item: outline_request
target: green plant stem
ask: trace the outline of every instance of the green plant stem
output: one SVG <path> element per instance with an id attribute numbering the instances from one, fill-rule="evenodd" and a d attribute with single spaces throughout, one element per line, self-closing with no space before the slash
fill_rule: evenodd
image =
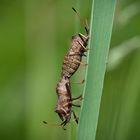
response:
<path id="1" fill-rule="evenodd" d="M 92 4 L 91 22 L 90 27 L 90 38 L 89 45 L 90 49 L 89 54 L 87 59 L 88 63 L 88 66 L 85 79 L 86 81 L 84 91 L 84 98 L 81 111 L 80 121 L 78 129 L 78 140 L 95 140 L 99 114 L 100 105 L 103 86 L 104 77 L 106 68 L 106 65 L 109 48 L 111 36 L 113 21 L 115 5 L 115 0 L 94 0 Z"/>

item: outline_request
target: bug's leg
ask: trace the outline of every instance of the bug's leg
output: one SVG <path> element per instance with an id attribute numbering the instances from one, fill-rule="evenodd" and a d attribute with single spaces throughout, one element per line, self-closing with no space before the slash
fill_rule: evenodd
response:
<path id="1" fill-rule="evenodd" d="M 72 101 L 80 99 L 81 101 L 83 99 L 82 95 L 79 96 L 71 99 Z"/>
<path id="2" fill-rule="evenodd" d="M 85 29 L 88 36 L 89 33 L 89 25 L 87 19 L 85 21 Z"/>
<path id="3" fill-rule="evenodd" d="M 69 54 L 69 56 L 81 55 L 80 53 L 75 53 L 73 54 Z M 86 54 L 82 54 L 82 56 L 88 57 L 87 56 Z M 89 50 L 89 48 L 86 49 Z"/>
<path id="4" fill-rule="evenodd" d="M 67 120 L 63 121 L 60 125 L 62 126 L 63 130 L 66 130 L 65 126 L 67 122 L 65 121 Z"/>
<path id="5" fill-rule="evenodd" d="M 62 121 L 64 120 L 63 116 L 59 113 L 58 114 L 58 115 Z"/>
<path id="6" fill-rule="evenodd" d="M 82 84 L 86 81 L 84 80 L 83 80 L 79 82 L 70 82 L 73 84 Z"/>
<path id="7" fill-rule="evenodd" d="M 81 107 L 81 105 L 76 105 L 72 103 L 72 106 L 77 107 Z"/>
<path id="8" fill-rule="evenodd" d="M 88 51 L 89 49 L 90 48 L 86 48 L 79 40 L 78 43 L 82 46 L 85 51 Z"/>
<path id="9" fill-rule="evenodd" d="M 78 125 L 78 121 L 79 119 L 76 115 L 74 111 L 72 111 L 74 118 L 75 121 Z"/>
<path id="10" fill-rule="evenodd" d="M 63 130 L 68 130 L 63 126 L 62 126 Z"/>
<path id="11" fill-rule="evenodd" d="M 88 28 L 85 26 L 86 33 L 89 34 Z"/>
<path id="12" fill-rule="evenodd" d="M 64 121 L 59 125 L 63 126 L 66 122 L 67 121 Z"/>
<path id="13" fill-rule="evenodd" d="M 71 99 L 72 103 L 72 105 L 76 107 L 80 107 L 80 105 L 76 105 L 73 103 L 78 102 L 82 100 L 83 100 L 83 99 L 82 95 L 79 96 Z"/>
<path id="14" fill-rule="evenodd" d="M 80 38 L 82 39 L 83 42 L 85 42 L 85 40 L 84 39 L 88 40 L 89 39 L 89 36 L 86 36 L 81 33 L 78 34 Z M 85 38 L 83 39 L 83 38 Z"/>
<path id="15" fill-rule="evenodd" d="M 87 57 L 86 53 L 85 55 L 84 53 L 83 56 Z"/>
<path id="16" fill-rule="evenodd" d="M 73 54 L 69 54 L 69 56 L 71 56 L 80 55 L 82 54 L 79 53 L 75 53 Z M 82 55 L 83 56 L 87 57 L 87 55 L 85 54 Z M 89 48 L 85 48 L 88 50 L 89 50 Z"/>
<path id="17" fill-rule="evenodd" d="M 79 54 L 81 53 L 72 53 L 74 54 L 69 54 L 69 56 L 81 55 Z"/>
<path id="18" fill-rule="evenodd" d="M 78 60 L 74 59 L 74 61 L 84 66 L 87 66 L 89 64 L 86 64 Z"/>

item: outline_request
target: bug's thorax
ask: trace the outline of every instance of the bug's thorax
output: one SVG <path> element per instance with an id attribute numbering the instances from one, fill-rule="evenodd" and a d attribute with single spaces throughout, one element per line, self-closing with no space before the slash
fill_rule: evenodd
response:
<path id="1" fill-rule="evenodd" d="M 60 97 L 63 96 L 61 97 L 68 96 L 70 96 L 67 94 L 69 94 L 67 90 L 67 87 L 68 85 L 70 88 L 70 83 L 68 78 L 64 77 L 62 77 L 60 81 L 58 83 L 56 87 L 56 91 L 59 98 Z M 66 85 L 67 85 L 67 86 L 66 86 Z"/>
<path id="2" fill-rule="evenodd" d="M 83 47 L 84 45 L 86 48 L 88 40 L 88 37 L 87 36 L 84 37 L 87 37 L 87 38 L 85 38 L 81 36 L 81 38 L 79 35 L 76 35 L 72 36 L 71 46 L 72 46 L 70 49 L 69 53 L 74 53 L 72 52 L 76 53 L 80 53 L 85 52 L 85 49 L 80 45 L 83 44 Z"/>

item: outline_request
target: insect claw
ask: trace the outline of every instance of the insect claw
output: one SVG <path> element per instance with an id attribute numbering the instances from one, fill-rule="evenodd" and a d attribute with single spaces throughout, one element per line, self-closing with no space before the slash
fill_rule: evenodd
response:
<path id="1" fill-rule="evenodd" d="M 81 96 L 80 101 L 84 99 L 85 98 Z"/>
<path id="2" fill-rule="evenodd" d="M 85 55 L 84 53 L 83 56 L 87 57 L 86 53 Z"/>
<path id="3" fill-rule="evenodd" d="M 80 96 L 73 98 L 72 97 L 72 101 L 79 99 L 82 100 L 83 98 L 81 94 Z"/>
<path id="4" fill-rule="evenodd" d="M 61 127 L 64 128 L 62 129 L 66 131 L 67 129 L 65 127 Z"/>
<path id="5" fill-rule="evenodd" d="M 77 124 L 78 124 L 78 121 L 79 119 L 76 115 L 74 111 L 72 111 L 73 113 L 74 119 Z"/>
<path id="6" fill-rule="evenodd" d="M 68 130 L 65 128 L 66 122 L 67 121 L 65 121 L 61 123 L 61 125 L 63 129 L 64 130 Z"/>
<path id="7" fill-rule="evenodd" d="M 89 65 L 87 64 L 81 64 L 86 67 L 87 66 Z"/>
<path id="8" fill-rule="evenodd" d="M 85 81 L 86 80 L 82 80 L 82 85 Z"/>
<path id="9" fill-rule="evenodd" d="M 85 80 L 80 81 L 82 82 L 70 82 L 73 84 L 83 84 Z"/>
<path id="10" fill-rule="evenodd" d="M 91 49 L 87 47 L 86 50 L 88 51 L 92 50 Z"/>
<path id="11" fill-rule="evenodd" d="M 81 107 L 81 105 L 78 105 L 72 104 L 72 106 L 79 107 Z"/>

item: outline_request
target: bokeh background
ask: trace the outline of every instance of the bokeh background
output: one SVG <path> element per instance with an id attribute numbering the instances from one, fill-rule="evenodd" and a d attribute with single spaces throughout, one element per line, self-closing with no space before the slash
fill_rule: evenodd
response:
<path id="1" fill-rule="evenodd" d="M 76 126 L 74 122 L 71 122 L 66 131 L 56 126 L 47 126 L 41 122 L 45 119 L 47 122 L 60 123 L 60 120 L 54 110 L 57 100 L 55 89 L 57 83 L 60 78 L 61 65 L 65 54 L 70 46 L 71 36 L 80 32 L 83 32 L 83 25 L 80 23 L 78 18 L 71 9 L 71 7 L 75 7 L 80 13 L 84 20 L 86 18 L 90 21 L 91 0 L 87 1 L 82 0 L 77 1 L 51 0 L 0 0 L 0 139 L 5 140 L 56 140 L 66 140 L 75 139 L 76 135 Z M 140 140 L 140 80 L 140 4 L 139 0 L 118 0 L 117 3 L 112 37 L 111 46 L 105 79 L 98 127 L 97 132 L 97 140 Z M 79 71 L 75 75 L 72 79 L 72 81 L 80 81 L 84 76 L 85 68 L 80 67 Z M 83 85 L 73 85 L 72 90 L 73 96 L 76 96 L 82 93 Z M 76 108 L 77 115 L 79 112 Z"/>

